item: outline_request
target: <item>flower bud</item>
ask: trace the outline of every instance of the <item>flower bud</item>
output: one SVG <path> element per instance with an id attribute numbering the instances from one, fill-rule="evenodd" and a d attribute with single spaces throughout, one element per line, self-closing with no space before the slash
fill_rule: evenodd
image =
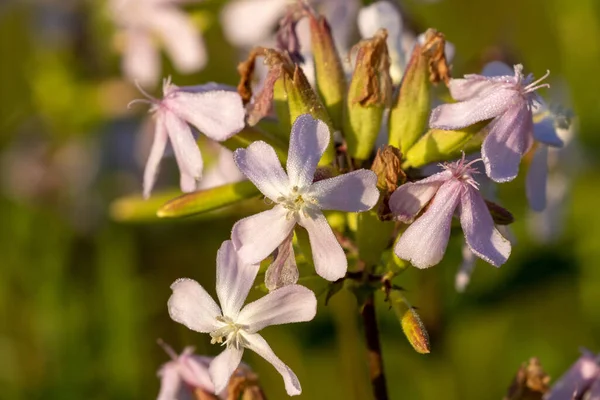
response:
<path id="1" fill-rule="evenodd" d="M 384 111 L 391 101 L 392 85 L 389 73 L 390 61 L 386 42 L 387 34 L 385 30 L 379 30 L 373 38 L 361 41 L 355 47 L 357 51 L 356 64 L 348 92 L 346 103 L 346 111 L 344 119 L 344 132 L 349 154 L 356 159 L 362 160 L 369 159 L 381 126 Z"/>
<path id="2" fill-rule="evenodd" d="M 426 354 L 430 352 L 429 336 L 418 314 L 399 291 L 395 290 L 390 290 L 388 300 L 398 319 L 400 320 L 403 331 L 409 342 L 416 351 L 421 354 Z"/>
<path id="3" fill-rule="evenodd" d="M 519 369 L 510 386 L 504 400 L 540 400 L 549 389 L 548 385 L 550 378 L 543 370 L 539 360 L 536 358 L 531 358 L 527 364 L 523 364 Z"/>

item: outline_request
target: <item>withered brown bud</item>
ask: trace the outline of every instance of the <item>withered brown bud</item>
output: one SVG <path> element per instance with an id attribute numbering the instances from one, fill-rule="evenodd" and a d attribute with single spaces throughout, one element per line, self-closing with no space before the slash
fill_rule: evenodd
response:
<path id="1" fill-rule="evenodd" d="M 391 195 L 397 188 L 401 184 L 405 182 L 406 176 L 401 167 L 402 157 L 400 150 L 390 145 L 386 145 L 383 149 L 378 149 L 377 154 L 372 165 L 371 170 L 376 173 L 378 179 L 377 186 L 381 193 L 378 211 L 379 218 L 382 220 L 389 220 L 394 219 L 389 208 L 388 202 Z"/>
<path id="2" fill-rule="evenodd" d="M 430 81 L 435 84 L 443 81 L 447 85 L 450 78 L 450 70 L 446 60 L 445 49 L 445 43 L 446 45 L 445 37 L 442 33 L 430 27 L 425 33 L 425 42 L 422 48 L 422 54 L 428 58 L 428 62 L 430 75 L 429 76 Z"/>
<path id="3" fill-rule="evenodd" d="M 258 377 L 255 373 L 246 366 L 240 365 L 230 379 L 227 389 L 227 400 L 239 400 L 240 398 L 243 400 L 266 400 L 266 397 L 259 384 Z"/>
<path id="4" fill-rule="evenodd" d="M 536 358 L 531 358 L 527 364 L 524 363 L 519 369 L 504 399 L 505 400 L 542 400 L 545 393 L 548 392 L 549 388 L 550 377 L 545 373 L 538 359 Z"/>

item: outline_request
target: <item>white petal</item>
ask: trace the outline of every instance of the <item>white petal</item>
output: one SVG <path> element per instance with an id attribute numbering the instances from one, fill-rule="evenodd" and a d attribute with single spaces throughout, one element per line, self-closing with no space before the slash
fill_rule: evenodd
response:
<path id="1" fill-rule="evenodd" d="M 317 274 L 329 281 L 335 281 L 345 276 L 347 269 L 347 260 L 344 251 L 335 236 L 324 215 L 319 212 L 315 212 L 308 217 L 300 215 L 299 224 L 303 226 L 308 232 L 312 252 L 313 260 Z"/>
<path id="2" fill-rule="evenodd" d="M 233 44 L 237 46 L 255 46 L 262 41 L 271 36 L 278 24 L 278 20 L 283 16 L 289 3 L 285 0 L 241 0 L 229 2 L 224 6 L 221 16 L 221 24 L 228 40 Z"/>
<path id="3" fill-rule="evenodd" d="M 289 150 L 286 169 L 289 177 L 290 186 L 296 186 L 300 188 L 306 187 L 312 184 L 316 168 L 318 163 L 326 149 L 330 139 L 329 129 L 323 121 L 314 119 L 310 114 L 303 114 L 298 117 L 293 124 L 291 132 Z"/>
<path id="4" fill-rule="evenodd" d="M 474 97 L 483 96 L 499 87 L 498 83 L 479 75 L 469 75 L 469 78 L 461 79 L 451 79 L 449 83 L 449 88 L 452 98 L 458 101 L 464 101 Z"/>
<path id="5" fill-rule="evenodd" d="M 190 92 L 180 88 L 167 95 L 163 102 L 172 111 L 181 118 L 197 128 L 203 134 L 216 141 L 223 141 L 230 138 L 244 128 L 245 111 L 241 98 L 237 92 L 225 90 L 210 90 L 206 91 L 201 88 L 193 88 Z"/>
<path id="6" fill-rule="evenodd" d="M 144 198 L 148 198 L 150 194 L 157 176 L 159 165 L 165 151 L 168 140 L 168 136 L 163 119 L 163 113 L 157 113 L 156 115 L 154 139 L 144 172 L 143 185 L 143 192 Z"/>
<path id="7" fill-rule="evenodd" d="M 268 197 L 274 202 L 283 195 L 287 195 L 290 189 L 288 177 L 284 171 L 276 154 L 272 147 L 266 143 L 261 141 L 256 141 L 251 144 L 245 149 L 237 149 L 234 153 L 234 160 L 239 169 L 246 175 L 264 195 Z"/>
<path id="8" fill-rule="evenodd" d="M 243 305 L 255 279 L 260 265 L 245 265 L 238 260 L 237 254 L 231 241 L 224 241 L 217 253 L 217 265 L 216 288 L 217 293 L 222 309 L 224 315 L 230 318 L 235 319 Z"/>
<path id="9" fill-rule="evenodd" d="M 474 269 L 476 261 L 476 256 L 470 249 L 468 245 L 465 240 L 462 247 L 462 253 L 463 259 L 455 278 L 455 287 L 456 291 L 462 293 L 466 288 L 470 281 L 471 275 Z"/>
<path id="10" fill-rule="evenodd" d="M 125 38 L 126 42 L 122 62 L 122 66 L 124 74 L 130 80 L 138 83 L 144 87 L 153 87 L 159 78 L 160 74 L 160 55 L 152 42 L 152 38 L 147 32 L 134 29 L 127 29 Z"/>
<path id="11" fill-rule="evenodd" d="M 407 223 L 412 222 L 416 216 L 421 210 L 433 197 L 441 185 L 452 177 L 452 173 L 446 169 L 445 171 L 435 174 L 429 177 L 416 182 L 405 183 L 398 188 L 392 194 L 389 200 L 389 206 L 392 213 L 396 216 L 398 220 Z"/>
<path id="12" fill-rule="evenodd" d="M 180 171 L 180 187 L 182 192 L 187 193 L 193 192 L 197 190 L 199 185 L 198 181 L 192 176 L 187 174 L 185 171 Z"/>
<path id="13" fill-rule="evenodd" d="M 288 210 L 280 205 L 276 205 L 273 209 L 262 212 L 258 214 L 247 217 L 239 221 L 233 226 L 231 238 L 240 258 L 244 263 L 251 264 L 256 264 L 268 257 L 290 233 L 296 223 L 295 218 L 287 218 Z"/>
<path id="14" fill-rule="evenodd" d="M 212 188 L 226 184 L 238 182 L 246 179 L 245 175 L 242 174 L 236 165 L 233 159 L 233 152 L 224 147 L 220 146 L 217 163 L 211 167 L 210 170 L 205 173 L 199 187 L 201 189 L 205 189 Z"/>
<path id="15" fill-rule="evenodd" d="M 373 171 L 363 169 L 315 182 L 310 188 L 309 195 L 314 197 L 317 201 L 319 208 L 329 210 L 337 210 L 351 212 L 360 212 L 369 210 L 376 205 L 379 198 L 379 191 L 377 188 L 377 176 Z"/>
<path id="16" fill-rule="evenodd" d="M 168 301 L 168 308 L 171 318 L 175 321 L 184 325 L 190 329 L 198 332 L 207 333 L 215 330 L 220 327 L 216 320 L 216 316 L 221 316 L 221 310 L 208 293 L 194 280 L 185 278 L 181 278 L 174 282 L 171 286 L 173 293 Z"/>
<path id="17" fill-rule="evenodd" d="M 267 326 L 274 325 L 309 321 L 313 319 L 316 314 L 317 302 L 315 295 L 312 291 L 303 286 L 297 285 L 287 285 L 271 292 L 259 299 L 245 306 L 240 313 L 236 322 L 243 325 L 247 325 L 246 331 L 253 334 Z"/>
<path id="18" fill-rule="evenodd" d="M 530 163 L 526 178 L 526 194 L 530 206 L 533 211 L 540 212 L 546 208 L 547 199 L 546 195 L 547 191 L 548 167 L 548 146 L 539 143 L 538 146 Z"/>
<path id="19" fill-rule="evenodd" d="M 274 353 L 263 337 L 258 334 L 243 335 L 247 342 L 247 348 L 255 352 L 273 365 L 278 372 L 282 375 L 287 393 L 290 396 L 301 394 L 301 386 L 297 377 L 290 368 L 281 361 Z"/>
<path id="20" fill-rule="evenodd" d="M 209 367 L 209 372 L 215 389 L 215 393 L 220 393 L 227 387 L 230 377 L 240 364 L 244 349 L 243 347 L 237 349 L 232 346 L 227 346 L 225 350 L 212 361 Z"/>
<path id="21" fill-rule="evenodd" d="M 461 224 L 467 244 L 473 253 L 485 261 L 497 267 L 505 263 L 511 252 L 511 243 L 501 235 L 495 227 L 494 223 L 486 204 L 477 189 L 470 186 L 466 186 L 463 192 L 459 209 Z"/>
<path id="22" fill-rule="evenodd" d="M 399 258 L 409 261 L 417 268 L 426 268 L 435 265 L 441 261 L 444 255 L 450 235 L 452 217 L 459 202 L 463 183 L 453 180 L 442 185 L 439 189 L 429 208 L 426 212 L 407 228 L 398 241 L 395 247 L 395 252 Z"/>
<path id="23" fill-rule="evenodd" d="M 160 390 L 158 395 L 157 400 L 171 400 L 175 399 L 180 388 L 181 383 L 181 379 L 179 375 L 179 368 L 176 362 L 168 362 L 160 369 L 159 374 L 161 379 Z"/>
<path id="24" fill-rule="evenodd" d="M 170 139 L 175 155 L 181 173 L 198 180 L 202 177 L 203 162 L 200 150 L 193 136 L 190 128 L 187 123 L 172 112 L 160 110 L 159 113 L 163 113 L 164 123 Z"/>

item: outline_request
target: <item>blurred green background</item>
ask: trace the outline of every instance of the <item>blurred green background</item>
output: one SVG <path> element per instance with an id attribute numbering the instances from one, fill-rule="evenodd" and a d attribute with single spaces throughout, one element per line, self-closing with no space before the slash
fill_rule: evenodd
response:
<path id="1" fill-rule="evenodd" d="M 119 55 L 114 52 L 111 23 L 105 19 L 102 1 L 29 0 L 0 2 L 0 391 L 2 399 L 145 399 L 157 396 L 159 383 L 155 372 L 168 357 L 155 342 L 160 337 L 179 350 L 192 343 L 200 354 L 216 354 L 220 349 L 209 344 L 209 335 L 196 334 L 170 320 L 166 307 L 172 281 L 180 277 L 192 277 L 213 291 L 215 251 L 228 236 L 236 216 L 170 223 L 121 223 L 111 220 L 108 207 L 115 198 L 140 192 L 144 155 L 138 149 L 143 113 L 128 111 L 126 105 L 138 92 L 120 78 Z M 517 218 L 512 227 L 516 241 L 510 261 L 499 270 L 480 262 L 464 295 L 454 291 L 454 276 L 460 262 L 460 236 L 453 237 L 445 261 L 425 272 L 410 268 L 399 279 L 408 299 L 417 307 L 431 335 L 432 353 L 419 356 L 408 344 L 395 317 L 380 300 L 379 314 L 385 364 L 392 399 L 501 399 L 520 363 L 537 355 L 548 373 L 555 378 L 577 358 L 579 345 L 600 352 L 600 171 L 595 160 L 599 153 L 600 133 L 600 4 L 593 0 L 442 0 L 437 3 L 402 1 L 405 17 L 417 32 L 434 26 L 456 45 L 454 76 L 478 71 L 487 60 L 498 58 L 522 63 L 539 77 L 549 68 L 554 82 L 564 81 L 563 90 L 579 118 L 575 156 L 562 158 L 558 167 L 570 179 L 564 209 L 552 211 L 563 224 L 550 240 L 542 241 L 524 197 L 524 175 L 500 188 L 500 200 Z M 300 377 L 304 399 L 371 399 L 361 327 L 353 297 L 342 292 L 326 307 L 321 300 L 317 318 L 310 323 L 268 328 L 264 333 L 274 350 Z M 195 75 L 179 76 L 164 58 L 163 75 L 172 74 L 177 85 L 215 81 L 236 85 L 238 52 L 226 43 L 217 17 L 222 1 L 210 1 L 185 7 L 204 32 L 210 59 L 207 69 Z M 271 365 L 247 351 L 244 359 L 258 372 L 269 399 L 285 398 L 283 383 Z M 159 185 L 163 188 L 178 182 L 173 160 L 165 160 Z"/>

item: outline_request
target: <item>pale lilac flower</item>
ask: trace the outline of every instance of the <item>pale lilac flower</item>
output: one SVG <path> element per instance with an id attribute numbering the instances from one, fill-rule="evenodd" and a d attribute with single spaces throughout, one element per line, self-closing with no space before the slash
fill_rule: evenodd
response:
<path id="1" fill-rule="evenodd" d="M 232 374 L 239 365 L 245 348 L 252 350 L 271 363 L 283 378 L 288 395 L 297 395 L 301 393 L 301 387 L 297 377 L 273 352 L 269 345 L 258 332 L 265 327 L 272 325 L 310 321 L 315 317 L 317 302 L 314 293 L 305 287 L 298 285 L 289 285 L 273 291 L 259 299 L 242 307 L 258 273 L 259 265 L 244 265 L 238 257 L 231 241 L 225 241 L 217 253 L 217 266 L 216 289 L 221 308 L 196 281 L 184 278 L 176 281 L 171 286 L 173 293 L 168 302 L 169 313 L 172 319 L 197 332 L 210 333 L 213 344 L 219 343 L 226 347 L 221 354 L 214 358 L 209 367 L 209 374 L 214 385 L 216 393 L 220 393 L 226 386 Z"/>
<path id="2" fill-rule="evenodd" d="M 216 164 L 208 170 L 198 185 L 198 189 L 207 189 L 217 187 L 223 185 L 239 182 L 246 179 L 244 175 L 238 169 L 233 159 L 233 152 L 223 146 L 219 146 Z"/>
<path id="3" fill-rule="evenodd" d="M 172 360 L 162 365 L 158 373 L 161 380 L 161 385 L 159 394 L 157 400 L 169 400 L 191 398 L 195 389 L 200 389 L 210 394 L 214 394 L 214 386 L 209 375 L 209 365 L 213 358 L 194 355 L 194 347 L 186 347 L 181 355 L 177 355 L 171 347 L 160 340 L 159 343 L 171 358 Z"/>
<path id="4" fill-rule="evenodd" d="M 470 165 L 476 161 L 465 163 L 464 156 L 462 160 L 444 165 L 445 170 L 422 180 L 405 184 L 399 187 L 392 195 L 389 202 L 390 208 L 400 221 L 407 223 L 413 221 L 422 209 L 429 204 L 428 209 L 406 229 L 396 244 L 395 253 L 401 258 L 409 261 L 418 268 L 426 268 L 441 262 L 449 240 L 452 217 L 457 210 L 458 212 L 465 239 L 471 251 L 480 258 L 495 266 L 500 266 L 507 260 L 511 250 L 511 244 L 497 230 L 489 211 L 472 175 L 475 171 Z"/>
<path id="5" fill-rule="evenodd" d="M 147 99 L 134 100 L 130 103 L 143 102 L 151 104 L 150 112 L 155 113 L 156 124 L 154 140 L 144 173 L 143 193 L 145 198 L 149 197 L 156 178 L 158 167 L 166 148 L 167 142 L 170 141 L 179 167 L 181 176 L 180 184 L 182 192 L 190 192 L 197 189 L 197 181 L 202 178 L 203 162 L 202 157 L 191 129 L 188 123 L 213 140 L 222 141 L 229 138 L 241 130 L 244 126 L 244 119 L 245 113 L 241 98 L 235 91 L 225 90 L 222 86 L 212 83 L 196 86 L 179 88 L 167 79 L 163 81 L 163 100 L 155 99 L 140 89 Z"/>
<path id="6" fill-rule="evenodd" d="M 449 84 L 451 96 L 459 102 L 436 107 L 431 114 L 430 127 L 441 129 L 461 129 L 481 121 L 492 119 L 488 126 L 488 134 L 482 145 L 482 156 L 488 176 L 496 182 L 505 182 L 514 179 L 518 173 L 520 159 L 533 145 L 533 121 L 532 108 L 541 101 L 536 93 L 537 89 L 549 86 L 540 82 L 548 76 L 549 72 L 540 79 L 533 82 L 532 74 L 524 77 L 522 64 L 514 65 L 514 76 L 504 76 L 488 77 L 480 75 L 465 75 L 465 79 L 452 79 Z"/>
<path id="7" fill-rule="evenodd" d="M 160 43 L 164 46 L 175 68 L 180 72 L 185 74 L 195 72 L 203 68 L 207 60 L 206 49 L 202 38 L 188 16 L 182 11 L 176 7 L 176 2 L 169 0 L 108 0 L 109 15 L 121 30 L 125 41 L 124 45 L 122 67 L 125 75 L 130 81 L 138 82 L 143 86 L 150 87 L 154 86 L 160 77 L 160 53 L 157 47 L 156 38 L 160 39 Z"/>
<path id="8" fill-rule="evenodd" d="M 328 179 L 313 182 L 317 165 L 329 143 L 330 135 L 327 125 L 321 121 L 313 119 L 308 113 L 297 118 L 292 128 L 287 163 L 287 174 L 283 169 L 272 147 L 262 141 L 254 142 L 246 149 L 237 149 L 234 154 L 234 160 L 240 169 L 275 206 L 270 210 L 242 219 L 235 224 L 232 231 L 232 239 L 241 259 L 250 264 L 259 262 L 269 256 L 284 240 L 298 223 L 308 231 L 316 272 L 325 279 L 332 281 L 343 277 L 347 269 L 347 262 L 345 254 L 321 210 L 337 210 L 349 212 L 360 212 L 370 210 L 377 202 L 380 193 L 376 187 L 377 177 L 372 171 L 362 169 Z"/>
<path id="9" fill-rule="evenodd" d="M 556 382 L 548 393 L 544 396 L 544 400 L 560 400 L 581 399 L 584 392 L 588 390 L 594 381 L 600 377 L 600 368 L 597 357 L 589 351 L 584 350 L 582 355 L 560 379 Z"/>

